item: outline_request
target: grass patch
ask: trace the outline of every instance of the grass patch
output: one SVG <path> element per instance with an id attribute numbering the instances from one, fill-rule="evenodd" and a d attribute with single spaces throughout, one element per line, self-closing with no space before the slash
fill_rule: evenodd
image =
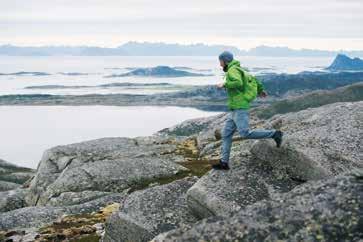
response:
<path id="1" fill-rule="evenodd" d="M 96 228 L 92 225 L 99 223 L 105 223 L 106 219 L 110 216 L 112 212 L 119 209 L 119 204 L 115 203 L 104 208 L 97 212 L 84 214 L 70 215 L 66 216 L 62 218 L 58 221 L 52 223 L 52 224 L 39 229 L 40 236 L 39 241 L 59 241 L 88 242 L 99 241 L 100 237 L 96 232 Z"/>
<path id="2" fill-rule="evenodd" d="M 68 240 L 71 242 L 99 242 L 101 237 L 99 235 L 95 234 L 91 234 L 91 235 L 80 236 L 79 238 L 75 239 Z"/>
<path id="3" fill-rule="evenodd" d="M 128 192 L 130 193 L 135 191 L 144 189 L 156 185 L 162 185 L 170 183 L 174 181 L 182 179 L 186 177 L 196 176 L 200 177 L 207 173 L 211 168 L 211 163 L 217 160 L 208 160 L 199 158 L 199 150 L 197 144 L 197 138 L 193 137 L 181 142 L 176 144 L 176 151 L 165 153 L 166 154 L 170 154 L 181 155 L 186 159 L 178 164 L 188 169 L 187 171 L 181 171 L 176 174 L 172 176 L 159 177 L 142 180 L 135 181 L 135 184 L 131 185 L 131 188 Z"/>
<path id="4" fill-rule="evenodd" d="M 188 171 L 182 171 L 172 176 L 156 177 L 158 178 L 145 179 L 141 181 L 139 180 L 133 185 L 131 187 L 128 192 L 129 193 L 131 193 L 138 190 L 142 190 L 146 188 L 150 187 L 154 185 L 162 185 L 170 183 L 177 180 L 182 179 L 188 176 L 190 176 L 190 172 Z"/>
<path id="5" fill-rule="evenodd" d="M 219 161 L 217 160 L 209 160 L 201 159 L 197 159 L 195 160 L 191 160 L 179 163 L 177 163 L 189 169 L 190 170 L 189 174 L 193 176 L 197 176 L 200 177 L 207 173 L 207 172 L 211 170 L 211 165 Z"/>

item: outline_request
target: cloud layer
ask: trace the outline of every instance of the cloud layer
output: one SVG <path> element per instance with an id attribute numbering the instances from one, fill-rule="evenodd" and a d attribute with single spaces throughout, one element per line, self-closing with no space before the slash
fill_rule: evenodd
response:
<path id="1" fill-rule="evenodd" d="M 51 1 L 43 0 L 5 0 L 0 2 L 0 43 L 26 44 L 33 45 L 56 44 L 116 46 L 128 40 L 191 43 L 202 42 L 232 44 L 242 47 L 250 48 L 258 44 L 287 45 L 294 47 L 337 49 L 341 48 L 350 49 L 363 49 L 363 5 L 360 0 L 248 0 L 244 1 L 218 0 L 189 0 L 179 1 L 153 0 L 124 0 L 120 1 L 112 0 L 104 1 L 94 0 L 64 1 L 56 0 Z"/>

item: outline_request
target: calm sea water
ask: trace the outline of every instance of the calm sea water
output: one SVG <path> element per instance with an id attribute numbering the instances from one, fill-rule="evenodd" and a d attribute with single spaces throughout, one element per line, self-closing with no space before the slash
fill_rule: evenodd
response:
<path id="1" fill-rule="evenodd" d="M 44 150 L 54 146 L 68 144 L 93 139 L 107 137 L 125 137 L 148 136 L 164 128 L 172 126 L 184 120 L 219 114 L 215 112 L 205 112 L 190 108 L 170 107 L 125 107 L 101 106 L 0 106 L 0 158 L 19 165 L 29 167 L 36 168 L 37 164 L 41 157 Z"/>
<path id="2" fill-rule="evenodd" d="M 100 94 L 117 93 L 129 93 L 148 94 L 173 91 L 158 87 L 124 88 L 126 87 L 96 88 L 52 89 L 23 89 L 29 86 L 52 85 L 77 86 L 94 86 L 112 83 L 167 83 L 183 85 L 198 85 L 215 84 L 222 81 L 222 74 L 217 57 L 126 57 L 122 56 L 112 57 L 85 57 L 69 56 L 61 57 L 57 56 L 17 57 L 0 56 L 0 95 L 13 94 L 49 94 L 78 95 L 96 93 Z M 332 60 L 331 58 L 303 58 L 249 57 L 238 57 L 242 65 L 250 69 L 252 73 L 256 74 L 267 73 L 297 73 L 303 71 L 317 71 L 329 65 Z M 130 70 L 126 68 L 141 67 L 154 67 L 160 65 L 165 65 L 173 67 L 185 67 L 192 68 L 191 72 L 199 72 L 209 74 L 213 74 L 215 76 L 197 77 L 160 78 L 140 77 L 128 77 L 104 78 L 108 75 L 124 73 Z M 33 72 L 44 72 L 52 75 L 43 76 L 21 75 L 1 75 L 1 73 L 15 73 L 20 71 Z M 84 75 L 67 75 L 63 73 L 76 73 Z"/>
<path id="3" fill-rule="evenodd" d="M 24 89 L 29 86 L 55 85 L 72 86 L 94 86 L 112 83 L 168 83 L 182 85 L 198 85 L 215 84 L 222 81 L 222 75 L 217 58 L 211 57 L 51 57 L 8 57 L 0 56 L 0 95 L 15 94 L 45 94 L 80 95 L 94 93 L 102 94 L 117 93 L 129 93 L 148 94 L 172 91 L 176 90 L 153 86 L 149 87 L 128 88 L 114 87 L 106 88 L 96 87 L 61 89 Z M 24 166 L 35 168 L 44 150 L 53 146 L 72 143 L 92 139 L 106 137 L 130 137 L 150 135 L 159 130 L 176 124 L 191 118 L 202 117 L 217 114 L 188 108 L 168 107 L 115 107 L 95 106 L 73 107 L 5 106 L 0 106 L 0 158 Z M 255 74 L 270 72 L 277 73 L 295 73 L 303 71 L 316 71 L 328 66 L 332 60 L 328 58 L 290 58 L 240 57 L 241 63 Z M 201 77 L 160 78 L 134 77 L 103 78 L 104 76 L 123 73 L 134 67 L 153 67 L 159 65 L 165 65 L 173 67 L 184 67 L 193 68 L 188 71 L 212 74 L 215 76 Z M 14 73 L 23 71 L 28 72 L 41 72 L 51 74 L 44 76 L 22 75 L 1 75 L 1 73 Z M 63 73 L 77 73 L 83 75 L 71 75 Z"/>

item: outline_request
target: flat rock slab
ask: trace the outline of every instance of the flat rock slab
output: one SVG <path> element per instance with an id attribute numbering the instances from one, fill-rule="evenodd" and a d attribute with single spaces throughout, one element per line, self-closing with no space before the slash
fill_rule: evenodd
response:
<path id="1" fill-rule="evenodd" d="M 83 191 L 81 192 L 64 192 L 59 196 L 52 198 L 48 201 L 48 205 L 56 207 L 59 206 L 67 206 L 85 203 L 105 196 L 113 194 L 111 193 L 113 192 L 92 191 Z"/>
<path id="2" fill-rule="evenodd" d="M 26 204 L 25 199 L 26 191 L 27 190 L 18 188 L 18 189 L 8 191 L 0 192 L 0 213 L 2 212 L 6 212 L 12 210 L 24 207 Z"/>
<path id="3" fill-rule="evenodd" d="M 7 230 L 17 228 L 37 227 L 55 220 L 64 214 L 65 210 L 63 208 L 45 207 L 25 207 L 18 209 L 14 210 L 1 214 L 0 219 L 0 230 Z"/>
<path id="4" fill-rule="evenodd" d="M 14 189 L 20 187 L 26 181 L 32 177 L 33 177 L 35 172 L 33 169 L 22 167 L 16 165 L 1 159 L 0 160 L 0 191 L 6 191 Z"/>
<path id="5" fill-rule="evenodd" d="M 363 102 L 358 102 L 348 103 L 335 103 L 317 108 L 309 109 L 276 117 L 269 121 L 273 124 L 277 124 L 281 129 L 285 131 L 284 142 L 281 148 L 276 148 L 274 142 L 269 140 L 258 141 L 253 147 L 251 151 L 255 159 L 264 163 L 268 163 L 273 167 L 285 170 L 292 177 L 305 181 L 319 179 L 343 173 L 351 170 L 355 168 L 363 168 L 363 152 L 362 148 L 363 132 Z"/>
<path id="6" fill-rule="evenodd" d="M 0 191 L 7 191 L 15 189 L 20 187 L 21 185 L 16 183 L 5 181 L 0 181 Z"/>
<path id="7" fill-rule="evenodd" d="M 170 241 L 174 241 L 178 242 L 189 241 L 282 241 L 360 241 L 363 235 L 361 220 L 363 209 L 361 202 L 363 199 L 363 173 L 359 175 L 342 175 L 326 180 L 309 182 L 296 188 L 290 192 L 282 194 L 268 201 L 262 201 L 249 206 L 228 218 L 214 217 L 200 221 L 190 229 L 178 229 L 164 233 L 154 238 L 153 242 Z"/>
<path id="8" fill-rule="evenodd" d="M 61 194 L 70 192 L 79 193 L 86 191 L 103 192 L 120 192 L 128 188 L 132 189 L 143 186 L 148 183 L 156 181 L 161 178 L 171 177 L 188 170 L 182 166 L 175 163 L 178 159 L 182 160 L 181 156 L 171 153 L 176 149 L 176 145 L 169 140 L 159 137 L 139 137 L 134 139 L 128 138 L 107 138 L 95 140 L 63 146 L 58 146 L 48 150 L 44 154 L 40 162 L 35 176 L 30 185 L 30 191 L 27 200 L 28 204 L 41 206 L 53 204 L 62 205 L 68 204 L 70 200 Z"/>
<path id="9" fill-rule="evenodd" d="M 69 206 L 57 207 L 47 206 L 43 206 L 25 207 L 2 213 L 0 213 L 0 230 L 20 229 L 29 228 L 39 228 L 39 227 L 52 222 L 65 215 L 91 213 L 97 211 L 101 208 L 113 203 L 118 203 L 122 204 L 127 194 L 112 194 L 82 204 Z"/>
<path id="10" fill-rule="evenodd" d="M 185 193 L 195 182 L 197 178 L 185 178 L 165 185 L 154 187 L 140 191 L 133 192 L 125 201 L 119 212 L 114 213 L 109 219 L 106 224 L 106 231 L 104 239 L 105 242 L 118 241 L 148 241 L 158 234 L 170 230 L 180 227 L 189 227 L 198 220 L 192 215 L 187 206 Z"/>
<path id="11" fill-rule="evenodd" d="M 196 182 L 187 192 L 187 197 L 188 205 L 195 215 L 200 218 L 205 218 L 211 216 L 229 216 L 235 212 L 246 206 L 261 200 L 271 198 L 277 193 L 286 192 L 292 189 L 300 183 L 291 179 L 287 176 L 283 174 L 274 172 L 269 166 L 257 165 L 250 161 L 246 160 L 242 165 L 233 166 L 229 171 L 212 170 Z"/>

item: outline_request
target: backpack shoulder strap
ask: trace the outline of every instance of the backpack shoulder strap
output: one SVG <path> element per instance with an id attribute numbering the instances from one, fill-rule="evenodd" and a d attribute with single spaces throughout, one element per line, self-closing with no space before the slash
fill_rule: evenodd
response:
<path id="1" fill-rule="evenodd" d="M 245 71 L 239 66 L 236 67 L 239 72 L 240 72 L 243 86 L 242 87 L 242 91 L 244 91 L 246 87 L 247 83 L 247 77 Z"/>

